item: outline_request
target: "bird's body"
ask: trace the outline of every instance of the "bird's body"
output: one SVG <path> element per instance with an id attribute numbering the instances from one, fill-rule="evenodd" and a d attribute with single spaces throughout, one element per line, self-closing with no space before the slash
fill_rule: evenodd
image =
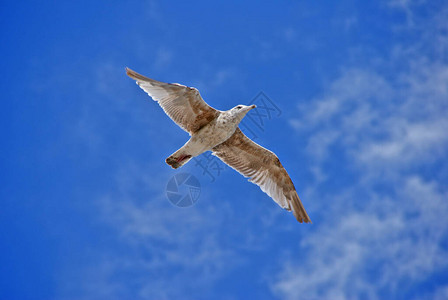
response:
<path id="1" fill-rule="evenodd" d="M 289 176 L 274 153 L 255 143 L 244 135 L 238 127 L 239 124 L 244 117 L 255 105 L 248 106 L 244 105 L 239 105 L 227 111 L 219 111 L 209 106 L 201 97 L 197 89 L 177 84 L 170 84 L 156 81 L 141 75 L 127 68 L 127 75 L 136 80 L 138 85 L 152 97 L 176 123 L 191 135 L 190 139 L 178 150 L 166 159 L 167 164 L 176 169 L 187 163 L 190 159 L 210 150 L 216 156 L 260 187 L 266 193 L 270 196 L 282 207 L 287 210 L 292 211 L 299 222 L 311 223 L 311 221 L 305 210 Z"/>
<path id="2" fill-rule="evenodd" d="M 167 158 L 167 163 L 174 168 L 178 168 L 188 162 L 192 158 L 201 154 L 207 151 L 211 151 L 214 147 L 224 142 L 230 138 L 238 127 L 239 121 L 240 121 L 237 115 L 233 114 L 231 110 L 229 111 L 220 111 L 216 118 L 212 120 L 197 131 L 191 134 L 191 137 L 184 146 Z M 252 106 L 243 107 L 242 109 L 249 110 L 255 107 L 254 105 Z"/>

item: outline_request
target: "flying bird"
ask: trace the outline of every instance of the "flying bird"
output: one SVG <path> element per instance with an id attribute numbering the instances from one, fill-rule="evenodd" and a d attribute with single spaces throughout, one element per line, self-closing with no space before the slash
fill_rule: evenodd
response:
<path id="1" fill-rule="evenodd" d="M 146 77 L 126 67 L 126 73 L 151 97 L 158 103 L 169 117 L 182 128 L 192 136 L 182 147 L 167 158 L 166 163 L 175 169 L 181 167 L 194 157 L 208 151 L 219 158 L 225 163 L 256 184 L 279 205 L 286 210 L 291 211 L 299 222 L 312 223 L 302 204 L 291 179 L 275 154 L 254 142 L 250 139 L 239 129 L 238 125 L 248 112 L 257 106 L 238 105 L 228 111 L 221 111 L 213 108 L 204 101 L 196 88 L 190 87 L 175 83 L 164 83 Z"/>

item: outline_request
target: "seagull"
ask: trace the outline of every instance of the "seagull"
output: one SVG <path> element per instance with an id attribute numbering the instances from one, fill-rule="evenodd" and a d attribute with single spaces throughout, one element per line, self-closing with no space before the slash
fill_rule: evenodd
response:
<path id="1" fill-rule="evenodd" d="M 182 147 L 167 158 L 166 163 L 175 169 L 179 168 L 195 157 L 207 151 L 212 151 L 212 154 L 260 187 L 262 191 L 269 195 L 277 204 L 287 211 L 291 211 L 299 223 L 312 223 L 297 193 L 293 183 L 287 172 L 274 153 L 252 141 L 239 129 L 238 125 L 248 112 L 257 106 L 238 105 L 227 111 L 221 111 L 213 108 L 204 101 L 196 88 L 190 87 L 175 83 L 164 83 L 146 77 L 126 67 L 126 74 L 133 79 L 151 97 L 158 103 L 169 117 L 184 130 L 189 133 L 191 137 Z"/>

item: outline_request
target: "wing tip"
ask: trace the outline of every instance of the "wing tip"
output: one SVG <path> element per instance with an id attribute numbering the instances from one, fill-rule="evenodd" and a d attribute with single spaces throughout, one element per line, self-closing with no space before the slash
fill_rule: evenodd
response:
<path id="1" fill-rule="evenodd" d="M 308 218 L 302 218 L 302 220 L 298 222 L 302 223 L 311 224 L 312 224 L 312 221 Z"/>
<path id="2" fill-rule="evenodd" d="M 312 224 L 312 222 L 305 209 L 296 191 L 295 193 L 295 190 L 291 200 L 291 206 L 293 214 L 296 218 L 299 223 L 307 223 Z"/>
<path id="3" fill-rule="evenodd" d="M 127 67 L 125 67 L 126 75 L 127 75 L 132 78 L 135 79 L 137 79 L 138 75 L 141 75 L 131 69 Z"/>
<path id="4" fill-rule="evenodd" d="M 142 75 L 138 73 L 127 67 L 125 67 L 126 75 L 133 79 L 137 81 L 141 81 L 152 82 L 153 80 Z"/>
<path id="5" fill-rule="evenodd" d="M 296 218 L 299 223 L 303 223 L 312 224 L 312 222 L 310 218 L 309 219 L 308 215 L 304 216 L 299 216 L 295 214 L 294 214 Z"/>

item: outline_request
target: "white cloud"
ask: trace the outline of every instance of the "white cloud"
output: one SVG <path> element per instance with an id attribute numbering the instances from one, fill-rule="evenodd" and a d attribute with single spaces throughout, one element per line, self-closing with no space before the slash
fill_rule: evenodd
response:
<path id="1" fill-rule="evenodd" d="M 275 294 L 283 299 L 381 299 L 406 295 L 406 288 L 426 284 L 430 277 L 448 268 L 448 250 L 445 245 L 448 238 L 448 190 L 440 174 L 447 171 L 445 163 L 448 151 L 448 64 L 438 50 L 437 38 L 425 39 L 414 45 L 391 45 L 390 61 L 378 58 L 376 65 L 362 68 L 356 67 L 347 68 L 329 86 L 324 95 L 299 106 L 300 118 L 290 121 L 291 126 L 307 139 L 306 150 L 311 160 L 310 173 L 315 174 L 315 184 L 309 192 L 308 198 L 320 199 L 321 225 L 316 222 L 314 234 L 304 238 L 296 248 L 297 256 L 283 262 L 271 287 Z M 346 168 L 344 174 L 353 173 L 353 180 L 350 185 L 331 186 L 332 177 L 326 172 L 326 163 L 339 159 L 337 166 Z M 443 298 L 446 294 L 446 287 L 435 288 L 424 297 L 428 299 Z M 433 30 L 436 21 L 430 21 L 431 37 L 437 36 Z M 443 170 L 429 173 L 420 171 L 434 168 Z M 443 9 L 433 20 L 446 13 Z M 447 33 L 441 31 L 439 35 L 443 39 Z M 407 1 L 399 2 L 409 8 Z M 394 75 L 383 70 L 394 70 Z"/>
<path id="2" fill-rule="evenodd" d="M 89 266 L 80 266 L 80 270 L 70 270 L 68 283 L 62 287 L 61 297 L 64 298 L 75 285 L 81 299 L 88 294 L 88 298 L 103 299 L 135 298 L 140 299 L 167 299 L 180 298 L 187 294 L 201 296 L 205 294 L 212 288 L 215 281 L 223 276 L 240 262 L 233 249 L 223 246 L 223 241 L 218 233 L 229 213 L 223 206 L 219 207 L 221 214 L 215 214 L 216 206 L 196 207 L 185 209 L 175 207 L 170 204 L 160 188 L 166 185 L 166 181 L 170 178 L 168 173 L 160 172 L 158 178 L 150 177 L 151 166 L 123 162 L 122 169 L 116 174 L 116 189 L 98 199 L 96 203 L 100 219 L 116 232 L 119 248 L 93 254 L 96 260 Z M 121 274 L 133 274 L 124 283 L 119 280 Z M 176 289 L 172 288 L 175 281 Z M 141 199 L 144 194 L 147 198 Z M 72 274 L 77 274 L 78 278 Z"/>
<path id="3" fill-rule="evenodd" d="M 352 162 L 364 168 L 373 168 L 380 169 L 389 168 L 391 164 L 397 167 L 417 166 L 441 157 L 448 144 L 447 122 L 448 108 L 445 103 L 448 96 L 448 65 L 437 63 L 429 64 L 423 60 L 418 64 L 414 63 L 411 69 L 413 73 L 399 73 L 397 81 L 389 80 L 373 71 L 354 69 L 347 69 L 331 86 L 325 97 L 314 100 L 309 104 L 301 104 L 299 107 L 301 119 L 289 121 L 296 130 L 310 134 L 306 148 L 309 154 L 320 163 L 326 159 L 331 148 L 336 145 L 344 148 L 345 155 L 350 157 Z"/>
<path id="4" fill-rule="evenodd" d="M 448 264 L 448 252 L 440 242 L 448 236 L 447 221 L 442 221 L 448 213 L 447 193 L 441 192 L 439 186 L 432 182 L 426 182 L 419 177 L 408 177 L 402 183 L 403 189 L 392 200 L 372 191 L 370 197 L 375 198 L 365 207 L 359 210 L 347 206 L 348 202 L 338 201 L 330 211 L 332 223 L 319 228 L 315 234 L 304 239 L 300 246 L 300 258 L 293 263 L 287 260 L 272 287 L 273 291 L 283 299 L 297 299 L 304 295 L 306 299 L 384 299 L 383 291 L 389 296 L 398 293 L 397 287 L 408 281 L 418 284 L 425 281 L 428 275 L 437 270 L 443 270 Z"/>
<path id="5" fill-rule="evenodd" d="M 438 288 L 436 292 L 430 297 L 435 300 L 443 300 L 448 299 L 448 286 L 445 286 Z"/>

